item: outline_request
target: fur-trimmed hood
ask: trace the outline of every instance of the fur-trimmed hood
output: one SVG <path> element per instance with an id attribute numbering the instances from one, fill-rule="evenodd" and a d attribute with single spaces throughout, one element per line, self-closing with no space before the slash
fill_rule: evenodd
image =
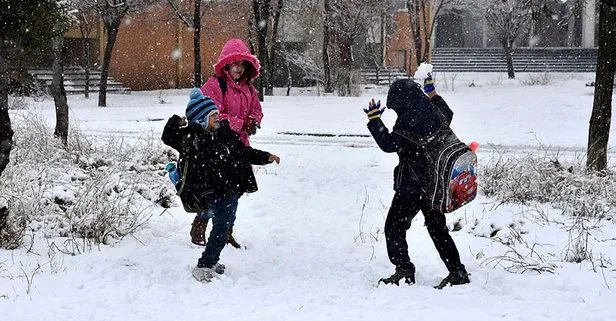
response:
<path id="1" fill-rule="evenodd" d="M 215 75 L 219 77 L 226 77 L 224 70 L 225 66 L 239 60 L 244 60 L 252 65 L 251 72 L 249 76 L 253 79 L 259 76 L 260 63 L 257 57 L 251 54 L 250 50 L 242 40 L 238 39 L 230 39 L 225 44 L 214 67 Z"/>

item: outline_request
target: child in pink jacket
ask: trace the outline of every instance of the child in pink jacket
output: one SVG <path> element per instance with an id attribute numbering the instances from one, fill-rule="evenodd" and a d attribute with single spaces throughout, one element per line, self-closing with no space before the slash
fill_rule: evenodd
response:
<path id="1" fill-rule="evenodd" d="M 200 88 L 203 94 L 210 97 L 218 107 L 220 120 L 228 120 L 231 129 L 239 134 L 241 142 L 250 147 L 249 136 L 255 134 L 260 125 L 263 115 L 257 92 L 251 81 L 259 76 L 260 64 L 258 58 L 252 54 L 243 41 L 239 39 L 230 39 L 225 44 L 214 67 L 214 75 Z M 190 233 L 192 243 L 199 245 L 205 245 L 205 233 L 208 221 L 201 218 L 197 215 L 193 221 Z M 237 248 L 241 247 L 232 237 L 232 227 L 228 232 L 228 242 Z"/>
<path id="2" fill-rule="evenodd" d="M 249 146 L 249 136 L 255 134 L 260 125 L 263 115 L 257 92 L 251 81 L 259 76 L 260 64 L 258 58 L 253 55 L 241 39 L 230 39 L 225 44 L 214 67 L 214 75 L 201 87 L 201 91 L 215 102 L 220 112 L 219 116 L 221 120 L 228 119 L 233 130 L 240 134 L 240 138 L 245 145 Z"/>

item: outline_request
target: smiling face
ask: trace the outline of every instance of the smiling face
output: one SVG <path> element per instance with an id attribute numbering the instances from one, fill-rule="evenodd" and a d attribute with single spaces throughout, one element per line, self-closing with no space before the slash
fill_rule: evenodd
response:
<path id="1" fill-rule="evenodd" d="M 239 80 L 243 75 L 245 71 L 245 63 L 242 59 L 242 61 L 236 61 L 230 64 L 228 69 L 231 76 L 234 80 Z"/>

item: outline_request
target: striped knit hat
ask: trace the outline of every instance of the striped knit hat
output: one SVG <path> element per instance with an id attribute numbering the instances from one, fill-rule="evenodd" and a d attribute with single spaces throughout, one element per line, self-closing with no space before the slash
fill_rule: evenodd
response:
<path id="1" fill-rule="evenodd" d="M 187 106 L 186 111 L 186 117 L 190 123 L 203 122 L 207 123 L 211 114 L 218 111 L 217 107 L 210 97 L 204 95 L 199 88 L 193 88 L 190 94 L 190 100 Z"/>

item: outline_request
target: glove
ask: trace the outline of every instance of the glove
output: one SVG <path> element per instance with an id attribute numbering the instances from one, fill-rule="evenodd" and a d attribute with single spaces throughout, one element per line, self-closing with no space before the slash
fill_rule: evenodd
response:
<path id="1" fill-rule="evenodd" d="M 369 103 L 368 105 L 368 109 L 364 109 L 364 111 L 367 115 L 369 120 L 377 119 L 380 118 L 383 113 L 385 109 L 385 107 L 381 108 L 381 104 L 380 99 L 377 103 L 373 98 Z"/>
<path id="2" fill-rule="evenodd" d="M 254 119 L 250 118 L 248 118 L 244 124 L 244 131 L 248 133 L 248 135 L 255 135 L 258 127 L 259 129 L 260 127 Z"/>
<path id="3" fill-rule="evenodd" d="M 428 72 L 427 76 L 424 81 L 423 90 L 426 94 L 428 94 L 434 91 L 435 91 L 434 81 L 430 72 L 429 74 Z"/>

